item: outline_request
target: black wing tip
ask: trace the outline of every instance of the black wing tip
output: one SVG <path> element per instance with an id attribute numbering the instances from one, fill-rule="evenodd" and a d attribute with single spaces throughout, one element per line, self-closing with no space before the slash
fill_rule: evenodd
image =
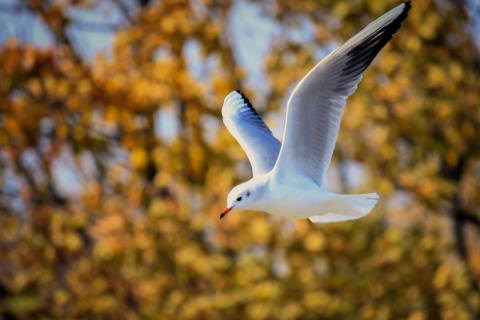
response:
<path id="1" fill-rule="evenodd" d="M 388 43 L 396 32 L 400 29 L 401 23 L 405 20 L 408 15 L 408 12 L 411 8 L 411 1 L 404 2 L 404 7 L 401 13 L 391 21 L 374 32 L 347 52 L 346 55 L 349 58 L 344 67 L 341 74 L 342 77 L 347 77 L 347 80 L 358 76 L 364 72 L 384 46 Z M 342 92 L 346 89 L 342 86 L 335 88 L 335 92 Z"/>
<path id="2" fill-rule="evenodd" d="M 385 25 L 370 36 L 370 39 L 367 40 L 366 43 L 360 44 L 353 48 L 347 55 L 353 55 L 359 51 L 359 49 L 365 49 L 372 42 L 377 42 L 375 47 L 380 51 L 391 38 L 399 29 L 402 22 L 408 17 L 408 12 L 411 8 L 411 1 L 406 1 L 408 2 L 404 2 L 404 8 L 402 12 L 394 19 L 389 23 Z M 379 41 L 375 41 L 378 39 Z"/>
<path id="3" fill-rule="evenodd" d="M 411 1 L 406 1 L 405 3 L 404 1 L 405 7 L 403 12 L 405 12 L 405 13 L 409 11 L 411 9 L 412 5 L 411 6 Z"/>
<path id="4" fill-rule="evenodd" d="M 240 95 L 244 102 L 245 103 L 256 112 L 256 111 L 253 107 L 250 101 L 249 100 L 240 90 L 236 89 L 235 92 L 236 92 Z"/>
<path id="5" fill-rule="evenodd" d="M 361 73 L 366 69 L 371 62 L 380 51 L 391 39 L 396 32 L 400 29 L 401 23 L 405 20 L 408 15 L 408 12 L 411 8 L 411 1 L 404 2 L 404 9 L 398 16 L 389 23 L 370 35 L 364 42 L 359 44 L 346 53 L 346 55 L 352 58 L 347 62 L 344 70 L 344 74 L 349 74 L 353 66 L 358 65 L 358 60 L 361 56 L 365 57 L 362 62 L 363 68 L 358 68 L 357 72 Z"/>
<path id="6" fill-rule="evenodd" d="M 405 20 L 408 15 L 408 13 L 412 7 L 411 2 L 412 1 L 408 1 L 404 2 L 404 8 L 402 12 L 392 23 L 397 23 L 401 24 L 402 21 Z"/>
<path id="7" fill-rule="evenodd" d="M 238 89 L 234 91 L 236 92 L 240 95 L 242 99 L 245 99 L 246 98 L 244 94 L 239 90 Z"/>

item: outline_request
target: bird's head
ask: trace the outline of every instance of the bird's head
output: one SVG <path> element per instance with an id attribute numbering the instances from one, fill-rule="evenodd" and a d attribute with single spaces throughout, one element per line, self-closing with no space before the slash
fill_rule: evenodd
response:
<path id="1" fill-rule="evenodd" d="M 250 180 L 239 185 L 233 188 L 230 192 L 227 198 L 227 207 L 221 212 L 220 219 L 234 209 L 255 209 L 255 201 L 258 197 L 260 187 Z"/>

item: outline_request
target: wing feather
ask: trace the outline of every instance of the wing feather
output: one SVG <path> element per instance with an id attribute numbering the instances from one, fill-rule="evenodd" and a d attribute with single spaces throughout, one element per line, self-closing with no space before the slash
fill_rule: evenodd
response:
<path id="1" fill-rule="evenodd" d="M 226 127 L 243 148 L 251 164 L 254 176 L 269 172 L 274 167 L 280 150 L 281 144 L 274 136 L 247 98 L 238 90 L 232 92 L 225 98 L 222 110 L 223 121 Z"/>
<path id="2" fill-rule="evenodd" d="M 388 42 L 399 28 L 402 21 L 407 17 L 407 12 L 411 9 L 410 0 L 391 10 L 370 24 L 340 47 L 330 54 L 313 68 L 297 85 L 288 101 L 287 118 L 283 144 L 275 168 L 280 173 L 296 172 L 308 175 L 321 186 L 333 153 L 346 100 L 356 89 L 358 84 L 361 80 L 364 72 L 378 53 Z"/>

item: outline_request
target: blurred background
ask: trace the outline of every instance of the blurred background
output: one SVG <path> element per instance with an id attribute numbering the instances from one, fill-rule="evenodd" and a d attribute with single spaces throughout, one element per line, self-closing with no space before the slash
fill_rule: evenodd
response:
<path id="1" fill-rule="evenodd" d="M 252 176 L 245 154 L 220 121 L 223 98 L 233 89 L 243 90 L 280 140 L 283 132 L 286 101 L 295 84 L 326 54 L 385 12 L 398 5 L 399 1 L 361 0 L 346 1 L 308 0 L 275 1 L 181 0 L 0 0 L 0 319 L 288 319 L 480 319 L 480 4 L 474 0 L 414 0 L 408 19 L 365 74 L 356 93 L 348 100 L 327 183 L 329 190 L 347 193 L 378 192 L 382 199 L 368 217 L 350 222 L 314 225 L 307 220 L 292 220 L 255 212 L 235 212 L 219 222 L 229 189 Z"/>

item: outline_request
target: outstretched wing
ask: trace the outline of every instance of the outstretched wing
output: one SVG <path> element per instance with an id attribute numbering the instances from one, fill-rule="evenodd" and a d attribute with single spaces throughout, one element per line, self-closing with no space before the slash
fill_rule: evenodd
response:
<path id="1" fill-rule="evenodd" d="M 301 81 L 296 87 L 288 101 L 287 118 L 283 144 L 275 169 L 284 172 L 291 170 L 303 174 L 307 174 L 319 184 L 323 185 L 323 180 L 332 156 L 346 99 L 356 90 L 364 72 L 378 53 L 392 37 L 399 28 L 402 21 L 407 17 L 407 13 L 411 7 L 410 2 L 405 2 L 385 14 L 370 24 L 360 32 L 317 64 Z"/>
<path id="2" fill-rule="evenodd" d="M 267 173 L 274 167 L 280 150 L 281 144 L 272 134 L 270 130 L 258 114 L 249 101 L 241 92 L 237 90 L 232 92 L 225 98 L 222 110 L 223 121 L 229 131 L 239 143 L 247 155 L 252 167 L 254 177 L 260 174 Z"/>

